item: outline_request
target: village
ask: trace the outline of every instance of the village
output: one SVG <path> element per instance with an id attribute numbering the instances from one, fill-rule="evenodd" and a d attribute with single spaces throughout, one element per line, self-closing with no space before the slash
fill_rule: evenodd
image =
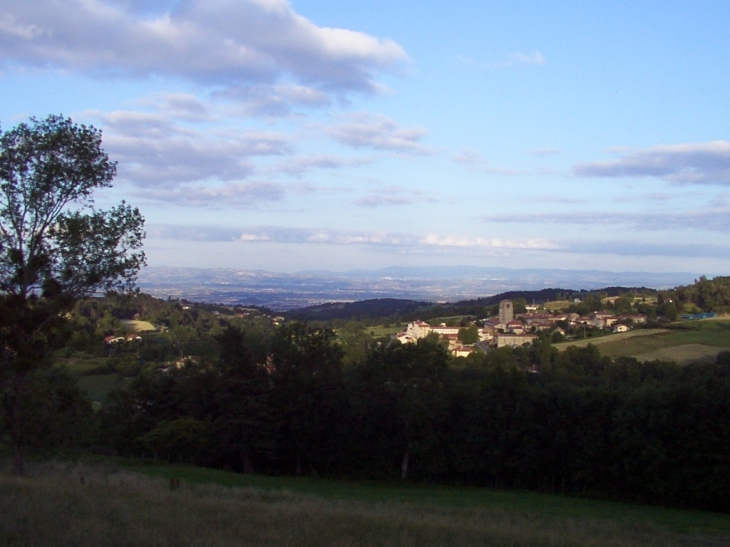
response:
<path id="1" fill-rule="evenodd" d="M 499 312 L 497 316 L 476 321 L 469 325 L 448 326 L 444 323 L 434 325 L 418 320 L 408 324 L 403 332 L 396 334 L 394 339 L 402 343 L 414 343 L 430 335 L 436 335 L 444 342 L 448 341 L 449 349 L 455 357 L 466 357 L 476 351 L 488 352 L 492 348 L 517 347 L 531 343 L 539 337 L 538 332 L 548 331 L 555 340 L 567 340 L 566 331 L 561 325 L 572 327 L 593 327 L 616 333 L 627 332 L 634 325 L 645 324 L 648 318 L 644 315 L 615 315 L 609 312 L 598 311 L 584 317 L 577 313 L 551 312 L 547 310 L 540 311 L 537 306 L 526 306 L 526 312 L 516 313 L 512 300 L 501 300 L 499 306 Z M 479 340 L 472 343 L 465 343 L 465 329 L 475 329 Z"/>

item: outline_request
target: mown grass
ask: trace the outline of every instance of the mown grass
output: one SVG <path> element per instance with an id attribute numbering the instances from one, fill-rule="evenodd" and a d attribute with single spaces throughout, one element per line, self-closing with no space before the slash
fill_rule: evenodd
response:
<path id="1" fill-rule="evenodd" d="M 123 329 L 130 332 L 136 332 L 155 331 L 157 330 L 154 325 L 146 321 L 136 320 L 120 320 L 120 323 Z"/>
<path id="2" fill-rule="evenodd" d="M 681 365 L 687 365 L 692 363 L 705 362 L 715 362 L 719 351 L 730 350 L 730 347 L 722 347 L 699 344 L 684 344 L 686 345 L 673 346 L 635 355 L 639 361 L 668 360 L 674 361 Z"/>
<path id="3" fill-rule="evenodd" d="M 602 346 L 616 344 L 625 344 L 629 339 L 650 337 L 656 335 L 671 332 L 667 329 L 638 329 L 622 333 L 612 334 L 597 337 L 558 343 L 554 345 L 557 349 L 562 350 L 570 346 L 584 347 L 590 344 L 597 346 Z"/>
<path id="4" fill-rule="evenodd" d="M 584 500 L 574 500 L 571 511 L 549 510 L 555 504 L 560 507 L 561 499 L 548 496 L 534 507 L 536 497 L 510 506 L 505 497 L 500 503 L 474 503 L 477 490 L 449 489 L 363 485 L 306 479 L 286 483 L 317 489 L 318 495 L 286 489 L 235 484 L 223 486 L 201 480 L 215 475 L 191 475 L 192 469 L 159 466 L 156 471 L 175 472 L 182 481 L 180 489 L 170 490 L 170 481 L 160 477 L 150 477 L 118 467 L 56 463 L 30 466 L 28 479 L 0 474 L 0 545 L 45 547 L 50 546 L 137 546 L 141 547 L 194 546 L 417 546 L 565 546 L 612 547 L 702 545 L 727 545 L 730 516 L 690 513 L 698 523 L 698 514 L 717 520 L 717 526 L 693 526 L 704 535 L 680 533 L 645 514 L 632 519 L 619 519 L 609 516 L 594 516 Z M 330 495 L 331 487 L 337 492 L 351 492 L 347 497 Z M 238 481 L 227 474 L 229 483 Z M 406 492 L 412 499 L 401 499 Z"/>
<path id="5" fill-rule="evenodd" d="M 590 343 L 599 347 L 601 353 L 612 358 L 623 356 L 637 357 L 641 360 L 649 360 L 663 356 L 684 364 L 699 360 L 711 360 L 719 352 L 730 348 L 730 321 L 714 319 L 680 323 L 670 329 L 640 329 L 599 338 L 560 343 L 554 346 L 561 350 L 571 346 L 583 347 Z"/>

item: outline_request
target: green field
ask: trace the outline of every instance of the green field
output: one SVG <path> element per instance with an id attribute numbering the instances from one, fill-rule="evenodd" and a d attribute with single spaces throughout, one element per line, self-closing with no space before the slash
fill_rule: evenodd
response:
<path id="1" fill-rule="evenodd" d="M 70 372 L 77 375 L 85 372 L 105 365 L 107 361 L 107 357 L 98 357 L 79 352 L 68 358 L 57 357 L 55 360 L 55 364 L 66 368 Z"/>
<path id="2" fill-rule="evenodd" d="M 437 546 L 557 547 L 730 546 L 730 515 L 607 502 L 550 495 L 404 483 L 336 481 L 308 478 L 249 476 L 199 468 L 165 465 L 144 465 L 137 461 L 116 459 L 84 464 L 57 462 L 28 464 L 29 477 L 20 479 L 0 472 L 0 545 L 67 546 L 183 546 L 306 546 Z M 173 489 L 170 479 L 180 479 L 180 486 Z"/>
<path id="3" fill-rule="evenodd" d="M 545 303 L 544 306 L 547 310 L 555 311 L 556 310 L 561 310 L 566 308 L 570 306 L 573 302 L 569 300 L 565 300 L 561 301 L 553 301 Z"/>
<path id="4" fill-rule="evenodd" d="M 114 373 L 104 374 L 86 376 L 78 376 L 78 382 L 79 388 L 86 392 L 87 399 L 92 401 L 105 402 L 109 391 L 116 388 L 128 386 L 131 381 L 131 378 L 126 378 Z"/>
<path id="5" fill-rule="evenodd" d="M 461 508 L 479 508 L 500 509 L 521 512 L 549 518 L 581 518 L 604 519 L 641 523 L 652 522 L 675 532 L 690 533 L 713 533 L 727 535 L 730 539 L 730 515 L 697 511 L 687 511 L 657 507 L 538 493 L 487 489 L 483 488 L 443 486 L 412 483 L 373 481 L 350 481 L 300 477 L 275 477 L 259 475 L 247 475 L 197 467 L 147 463 L 142 463 L 138 460 L 119 460 L 126 468 L 136 470 L 148 475 L 166 478 L 177 477 L 191 484 L 204 484 L 209 483 L 232 487 L 251 487 L 313 495 L 329 499 L 345 499 L 372 502 L 403 502 L 442 507 L 446 509 Z"/>
<path id="6" fill-rule="evenodd" d="M 381 325 L 366 327 L 365 331 L 369 333 L 373 333 L 372 335 L 376 337 L 388 336 L 396 334 L 402 331 L 404 329 L 399 325 L 389 327 L 385 327 Z"/>
<path id="7" fill-rule="evenodd" d="M 146 321 L 134 320 L 120 320 L 120 323 L 123 329 L 129 332 L 149 332 L 153 331 L 156 332 L 157 330 L 154 325 Z"/>
<path id="8" fill-rule="evenodd" d="M 657 359 L 670 359 L 682 364 L 688 364 L 699 361 L 713 360 L 720 351 L 730 350 L 730 321 L 721 318 L 720 320 L 706 320 L 681 323 L 670 329 L 639 329 L 628 332 L 598 338 L 567 342 L 556 344 L 555 347 L 562 350 L 570 346 L 583 347 L 590 343 L 598 347 L 602 354 L 614 358 L 622 356 L 635 357 L 642 361 Z"/>

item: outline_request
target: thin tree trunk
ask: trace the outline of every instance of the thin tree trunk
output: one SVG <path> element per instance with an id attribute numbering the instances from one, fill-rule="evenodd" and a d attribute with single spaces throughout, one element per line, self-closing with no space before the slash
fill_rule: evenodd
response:
<path id="1" fill-rule="evenodd" d="M 254 470 L 251 459 L 249 451 L 247 445 L 242 445 L 240 451 L 240 457 L 242 466 L 245 474 L 254 474 Z"/>
<path id="2" fill-rule="evenodd" d="M 410 451 L 408 448 L 404 454 L 402 459 L 401 470 L 401 477 L 403 480 L 407 480 L 409 461 Z"/>
<path id="3" fill-rule="evenodd" d="M 20 476 L 24 475 L 23 442 L 22 394 L 26 378 L 26 372 L 18 372 L 15 376 L 13 389 L 14 389 L 11 423 L 13 451 L 13 470 L 14 474 Z"/>

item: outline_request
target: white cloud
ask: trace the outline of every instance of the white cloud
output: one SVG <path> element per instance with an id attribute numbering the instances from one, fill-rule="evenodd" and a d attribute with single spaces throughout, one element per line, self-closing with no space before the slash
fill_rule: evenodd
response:
<path id="1" fill-rule="evenodd" d="M 612 161 L 583 163 L 575 166 L 572 172 L 577 176 L 619 178 L 624 177 L 655 177 L 677 184 L 705 184 L 730 185 L 730 141 L 714 141 L 713 142 L 666 145 L 637 150 L 620 149 L 615 151 L 619 158 Z"/>
<path id="2" fill-rule="evenodd" d="M 175 188 L 157 188 L 141 190 L 136 193 L 138 197 L 171 205 L 186 206 L 190 207 L 243 208 L 251 207 L 262 202 L 280 201 L 284 196 L 284 189 L 280 184 L 265 182 L 246 182 L 210 186 L 194 185 L 179 186 Z"/>
<path id="3" fill-rule="evenodd" d="M 555 155 L 561 153 L 561 149 L 557 148 L 546 147 L 544 148 L 535 148 L 526 150 L 527 154 L 540 155 Z"/>
<path id="4" fill-rule="evenodd" d="M 372 208 L 384 206 L 395 206 L 408 205 L 416 203 L 434 203 L 438 201 L 435 198 L 424 193 L 425 192 L 399 186 L 392 186 L 382 188 L 368 195 L 363 196 L 354 203 L 358 206 Z"/>
<path id="5" fill-rule="evenodd" d="M 456 61 L 462 65 L 470 68 L 491 70 L 492 69 L 500 69 L 512 67 L 520 65 L 544 66 L 547 62 L 545 57 L 539 50 L 532 53 L 526 53 L 519 51 L 508 54 L 503 60 L 498 61 L 483 63 L 476 60 L 470 57 L 460 55 L 456 56 Z"/>
<path id="6" fill-rule="evenodd" d="M 481 154 L 468 148 L 462 148 L 460 152 L 451 158 L 454 162 L 468 166 L 469 170 L 476 172 L 506 176 L 513 176 L 525 174 L 527 172 L 509 168 L 491 166 L 491 162 Z"/>
<path id="7" fill-rule="evenodd" d="M 346 158 L 330 155 L 317 155 L 315 156 L 304 156 L 290 159 L 273 166 L 272 171 L 285 174 L 296 177 L 300 177 L 310 171 L 317 169 L 325 169 L 329 170 L 361 166 L 374 162 L 373 158 Z"/>
<path id="8" fill-rule="evenodd" d="M 332 104 L 332 98 L 325 92 L 314 87 L 290 84 L 273 85 L 267 84 L 257 84 L 232 87 L 215 92 L 212 97 L 234 102 L 237 106 L 238 113 L 248 116 L 266 116 L 270 117 L 289 116 L 294 113 L 294 108 L 301 107 L 325 107 Z"/>
<path id="9" fill-rule="evenodd" d="M 166 226 L 154 226 L 148 231 L 156 237 L 170 239 L 190 239 L 199 240 L 204 233 L 206 238 L 216 233 L 222 241 L 238 240 L 251 243 L 262 242 L 335 245 L 363 245 L 393 248 L 409 251 L 423 252 L 436 247 L 455 250 L 472 249 L 521 250 L 554 250 L 559 248 L 556 243 L 541 239 L 507 240 L 462 236 L 452 236 L 433 234 L 421 236 L 380 231 L 347 231 L 332 229 L 289 228 L 279 227 L 253 227 L 236 229 L 230 228 L 216 228 L 208 226 L 197 227 L 164 225 Z"/>
<path id="10" fill-rule="evenodd" d="M 174 119 L 163 114 L 128 111 L 105 112 L 90 112 L 86 114 L 100 119 L 104 128 L 103 145 L 112 158 L 119 162 L 119 179 L 140 186 L 163 186 L 170 187 L 189 182 L 212 179 L 223 181 L 239 181 L 249 177 L 257 171 L 250 159 L 257 156 L 272 156 L 292 154 L 292 148 L 288 138 L 280 133 L 269 131 L 247 131 L 232 133 L 204 133 L 175 123 Z"/>
<path id="11" fill-rule="evenodd" d="M 584 256 L 611 255 L 629 257 L 654 256 L 677 257 L 704 257 L 727 258 L 730 247 L 716 244 L 690 244 L 614 241 L 553 241 L 540 238 L 511 239 L 435 234 L 422 236 L 375 231 L 369 232 L 344 231 L 332 229 L 319 229 L 272 227 L 259 227 L 239 228 L 207 226 L 152 225 L 147 230 L 149 238 L 189 241 L 206 241 L 237 242 L 245 244 L 275 243 L 310 245 L 353 246 L 365 246 L 390 252 L 436 256 L 514 256 L 521 252 Z"/>
<path id="12" fill-rule="evenodd" d="M 676 212 L 666 211 L 643 211 L 639 213 L 631 213 L 596 211 L 592 212 L 573 212 L 523 215 L 495 215 L 482 217 L 484 221 L 499 223 L 540 224 L 603 226 L 628 226 L 636 230 L 654 231 L 661 230 L 675 231 L 679 229 L 690 229 L 713 232 L 730 233 L 730 210 L 726 207 L 702 210 Z"/>
<path id="13" fill-rule="evenodd" d="M 523 64 L 543 66 L 547 63 L 542 53 L 538 51 L 536 51 L 530 54 L 526 54 L 522 52 L 515 52 L 509 55 L 509 58 L 516 64 Z"/>
<path id="14" fill-rule="evenodd" d="M 429 132 L 424 128 L 420 127 L 401 127 L 389 118 L 381 115 L 373 115 L 366 113 L 350 114 L 344 123 L 337 124 L 329 126 L 326 130 L 329 135 L 338 142 L 357 148 L 372 148 L 378 150 L 391 151 L 403 153 L 420 155 L 434 153 L 429 149 L 418 142 Z"/>
<path id="15" fill-rule="evenodd" d="M 544 239 L 535 238 L 531 239 L 515 240 L 506 240 L 495 238 L 469 237 L 429 234 L 420 240 L 420 244 L 441 247 L 473 247 L 503 249 L 536 249 L 545 250 L 558 248 L 557 244 Z"/>
<path id="16" fill-rule="evenodd" d="M 141 104 L 148 105 L 165 114 L 176 119 L 196 122 L 212 120 L 214 117 L 208 105 L 193 95 L 182 93 L 164 93 L 140 101 Z"/>
<path id="17" fill-rule="evenodd" d="M 473 150 L 466 148 L 462 148 L 460 152 L 452 157 L 452 160 L 458 163 L 466 164 L 471 165 L 488 165 L 489 161 L 479 153 Z"/>
<path id="18" fill-rule="evenodd" d="M 96 74 L 142 77 L 160 75 L 186 78 L 199 83 L 225 85 L 259 82 L 272 83 L 284 76 L 325 89 L 375 91 L 374 75 L 379 71 L 391 69 L 408 57 L 402 47 L 393 41 L 346 29 L 320 27 L 295 12 L 286 1 L 234 0 L 189 0 L 171 3 L 169 8 L 159 2 L 96 0 L 0 0 L 0 58 L 6 62 L 45 67 L 56 67 Z"/>

